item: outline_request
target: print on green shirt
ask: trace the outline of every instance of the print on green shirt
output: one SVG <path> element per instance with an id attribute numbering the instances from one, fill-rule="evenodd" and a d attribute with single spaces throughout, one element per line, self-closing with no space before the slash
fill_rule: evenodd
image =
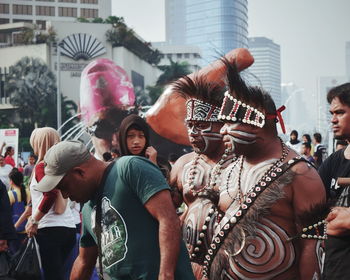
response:
<path id="1" fill-rule="evenodd" d="M 102 200 L 102 216 L 101 225 L 102 231 L 101 235 L 102 257 L 102 261 L 104 268 L 108 269 L 108 268 L 124 259 L 126 255 L 128 250 L 127 245 L 127 241 L 128 237 L 126 225 L 123 218 L 120 214 L 111 204 L 110 200 L 106 196 Z M 93 226 L 92 228 L 95 234 L 95 222 L 96 208 L 95 206 L 91 214 L 91 221 Z"/>

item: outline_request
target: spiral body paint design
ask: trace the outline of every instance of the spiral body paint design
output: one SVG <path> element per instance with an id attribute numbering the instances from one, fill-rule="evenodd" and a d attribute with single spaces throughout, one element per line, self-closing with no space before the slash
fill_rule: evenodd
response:
<path id="1" fill-rule="evenodd" d="M 282 227 L 267 219 L 262 219 L 260 223 L 257 224 L 256 237 L 248 236 L 246 239 L 246 245 L 240 254 L 236 256 L 232 256 L 233 248 L 229 258 L 229 267 L 223 269 L 221 274 L 227 277 L 222 279 L 235 279 L 258 280 L 264 280 L 271 279 L 284 273 L 295 263 L 296 255 L 295 249 L 293 243 L 286 241 L 289 237 Z"/>

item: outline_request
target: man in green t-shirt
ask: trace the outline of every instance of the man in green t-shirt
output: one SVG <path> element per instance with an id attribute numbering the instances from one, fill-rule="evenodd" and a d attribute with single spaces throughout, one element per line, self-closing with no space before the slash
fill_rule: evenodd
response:
<path id="1" fill-rule="evenodd" d="M 159 169 L 146 158 L 135 156 L 127 156 L 120 158 L 117 162 L 109 163 L 103 162 L 93 157 L 82 143 L 75 141 L 63 141 L 53 146 L 47 153 L 44 159 L 46 165 L 45 170 L 45 176 L 36 187 L 39 191 L 46 192 L 56 188 L 61 190 L 63 196 L 78 202 L 85 203 L 83 210 L 83 227 L 79 255 L 74 264 L 71 275 L 71 279 L 89 279 L 101 250 L 101 264 L 106 274 L 112 279 L 143 279 L 147 280 L 162 279 L 194 279 L 185 246 L 180 237 L 180 223 L 173 206 L 168 186 Z M 96 213 L 100 206 L 101 216 L 100 228 L 96 222 Z M 100 236 L 100 251 L 98 245 Z"/>

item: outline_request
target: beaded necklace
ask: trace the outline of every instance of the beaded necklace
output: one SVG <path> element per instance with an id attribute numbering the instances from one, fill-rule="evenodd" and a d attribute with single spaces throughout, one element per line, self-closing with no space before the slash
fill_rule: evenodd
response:
<path id="1" fill-rule="evenodd" d="M 229 184 L 233 171 L 237 164 L 234 165 L 229 172 L 226 183 L 226 191 L 228 195 L 232 200 L 233 201 L 237 201 L 241 204 L 242 204 L 246 197 L 247 197 L 254 187 L 253 185 L 244 195 L 241 186 L 241 179 L 243 170 L 244 156 L 240 156 L 240 166 L 238 178 L 238 191 L 236 197 L 231 196 L 230 192 L 229 191 Z M 269 173 L 279 167 L 286 158 L 289 152 L 289 149 L 282 140 L 283 139 L 279 138 L 282 148 L 282 154 L 280 158 L 269 168 L 259 180 L 256 184 L 258 184 L 266 178 Z"/>
<path id="2" fill-rule="evenodd" d="M 209 184 L 197 190 L 195 188 L 194 180 L 197 173 L 197 168 L 198 162 L 200 158 L 200 156 L 198 153 L 197 155 L 193 162 L 189 172 L 188 184 L 190 191 L 193 195 L 205 195 L 205 191 L 213 190 L 218 183 L 218 179 L 219 179 L 222 172 L 222 166 L 227 160 L 230 154 L 231 153 L 229 149 L 225 149 L 225 151 L 221 158 L 216 164 L 212 170 L 209 175 Z M 238 158 L 234 157 L 233 156 L 232 161 L 232 162 L 236 160 Z"/>

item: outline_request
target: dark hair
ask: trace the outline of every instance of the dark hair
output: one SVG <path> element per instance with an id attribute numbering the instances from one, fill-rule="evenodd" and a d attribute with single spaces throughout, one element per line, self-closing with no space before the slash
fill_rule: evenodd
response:
<path id="1" fill-rule="evenodd" d="M 257 109 L 262 109 L 266 115 L 277 115 L 275 104 L 270 94 L 262 88 L 255 86 L 248 86 L 245 82 L 241 77 L 236 64 L 230 62 L 226 59 L 222 57 L 222 61 L 225 65 L 226 69 L 226 82 L 228 89 L 229 94 L 235 98 Z M 272 129 L 277 136 L 276 119 L 266 119 L 265 125 L 268 129 Z"/>
<path id="2" fill-rule="evenodd" d="M 330 90 L 327 95 L 327 99 L 328 103 L 331 103 L 334 98 L 338 97 L 341 103 L 345 104 L 350 107 L 350 83 L 346 83 L 335 87 L 331 89 Z"/>
<path id="3" fill-rule="evenodd" d="M 322 139 L 322 137 L 320 133 L 314 133 L 314 135 L 313 135 L 317 143 L 321 143 Z"/>
<path id="4" fill-rule="evenodd" d="M 309 143 L 313 142 L 311 140 L 311 136 L 309 134 L 305 134 L 302 136 L 306 138 L 308 143 Z"/>
<path id="5" fill-rule="evenodd" d="M 347 146 L 348 144 L 349 143 L 345 140 L 337 140 L 336 142 L 336 146 L 339 145 Z"/>
<path id="6" fill-rule="evenodd" d="M 220 107 L 223 101 L 224 95 L 224 87 L 212 82 L 208 82 L 205 77 L 201 76 L 195 76 L 192 78 L 187 77 L 189 76 L 185 76 L 172 83 L 173 90 L 180 94 L 183 98 L 188 99 L 194 98 L 218 107 Z"/>
<path id="7" fill-rule="evenodd" d="M 157 164 L 159 168 L 163 175 L 166 179 L 168 181 L 170 177 L 170 173 L 172 168 L 167 159 L 162 156 L 158 155 L 157 158 Z"/>
<path id="8" fill-rule="evenodd" d="M 307 148 L 311 149 L 311 143 L 307 142 L 303 142 L 302 145 L 303 145 Z"/>
<path id="9" fill-rule="evenodd" d="M 22 201 L 26 206 L 27 202 L 27 196 L 25 187 L 23 183 L 23 175 L 17 168 L 13 168 L 9 174 L 9 177 L 16 186 L 20 187 L 20 189 Z"/>
<path id="10" fill-rule="evenodd" d="M 145 152 L 148 146 L 150 146 L 150 141 L 149 128 L 145 120 L 139 116 L 134 114 L 130 115 L 124 119 L 120 125 L 119 133 L 118 137 L 119 137 L 120 152 L 120 156 L 131 155 L 131 152 L 128 150 L 127 145 L 127 132 L 131 129 L 135 129 L 143 132 L 145 136 L 146 141 L 145 146 L 143 150 L 139 155 L 141 156 L 145 156 Z"/>
<path id="11" fill-rule="evenodd" d="M 290 134 L 291 135 L 295 135 L 297 139 L 298 137 L 298 132 L 296 130 L 292 130 Z"/>
<path id="12" fill-rule="evenodd" d="M 10 154 L 11 150 L 14 149 L 12 146 L 8 146 L 6 149 L 4 157 L 5 157 Z"/>
<path id="13" fill-rule="evenodd" d="M 111 153 L 113 153 L 119 156 L 120 156 L 120 151 L 116 148 L 112 148 L 111 151 Z"/>

